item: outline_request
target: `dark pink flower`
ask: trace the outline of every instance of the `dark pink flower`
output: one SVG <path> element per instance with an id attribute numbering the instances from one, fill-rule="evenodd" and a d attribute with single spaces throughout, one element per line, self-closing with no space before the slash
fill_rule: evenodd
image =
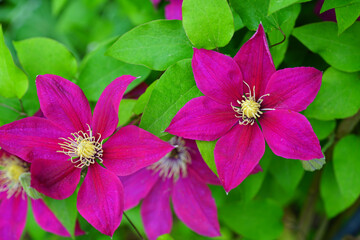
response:
<path id="1" fill-rule="evenodd" d="M 133 208 L 144 198 L 141 209 L 142 218 L 147 236 L 152 240 L 163 234 L 170 233 L 172 226 L 172 215 L 170 205 L 170 197 L 172 200 L 174 209 L 177 216 L 190 228 L 199 234 L 211 237 L 220 235 L 215 202 L 211 195 L 210 191 L 206 184 L 221 184 L 216 176 L 207 166 L 203 160 L 196 146 L 195 141 L 182 139 L 174 136 L 169 142 L 176 148 L 156 163 L 135 173 L 132 175 L 121 178 L 124 183 L 125 201 L 125 209 Z"/>
<path id="2" fill-rule="evenodd" d="M 286 158 L 306 160 L 323 158 L 319 142 L 308 120 L 302 115 L 298 113 L 306 108 L 314 99 L 320 88 L 322 73 L 314 68 L 308 67 L 289 68 L 276 71 L 268 47 L 263 27 L 260 25 L 254 36 L 242 46 L 234 59 L 217 52 L 201 49 L 194 49 L 192 65 L 197 86 L 205 96 L 193 99 L 186 104 L 177 114 L 166 131 L 172 134 L 192 139 L 210 141 L 220 138 L 216 145 L 214 155 L 219 177 L 224 187 L 227 192 L 239 185 L 258 164 L 265 151 L 265 139 L 272 150 L 276 155 Z"/>
<path id="3" fill-rule="evenodd" d="M 182 20 L 182 4 L 183 0 L 167 0 L 167 2 L 169 2 L 165 7 L 165 18 L 169 20 Z M 154 6 L 157 7 L 161 0 L 151 0 Z"/>
<path id="4" fill-rule="evenodd" d="M 75 190 L 80 180 L 81 172 L 87 170 L 85 179 L 79 190 L 77 200 L 77 207 L 80 214 L 97 229 L 104 234 L 112 236 L 119 225 L 122 217 L 123 207 L 123 188 L 122 184 L 117 176 L 128 175 L 155 162 L 172 150 L 172 146 L 153 135 L 135 126 L 127 126 L 114 133 L 118 123 L 118 110 L 121 99 L 127 87 L 135 78 L 131 76 L 123 76 L 116 79 L 103 91 L 92 115 L 89 103 L 81 89 L 73 83 L 63 78 L 53 75 L 42 75 L 37 77 L 36 82 L 40 106 L 45 118 L 29 117 L 0 127 L 0 146 L 7 151 L 20 157 L 26 161 L 32 162 L 31 172 L 32 178 L 31 185 L 40 192 L 55 199 L 63 199 L 69 197 Z M 102 167 L 97 161 L 103 164 L 106 168 Z"/>
<path id="5" fill-rule="evenodd" d="M 0 240 L 19 240 L 25 227 L 28 204 L 28 199 L 20 183 L 19 177 L 24 173 L 29 171 L 30 164 L 21 160 L 15 156 L 8 153 L 3 150 L 0 150 L 0 163 L 1 167 L 0 174 L 0 209 L 1 213 L 0 218 Z M 61 236 L 70 237 L 69 233 L 56 217 L 41 199 L 37 200 L 31 198 L 31 202 L 34 215 L 36 221 L 44 230 Z M 81 235 L 85 233 L 80 228 L 79 224 L 77 223 L 75 231 L 75 235 Z"/>
<path id="6" fill-rule="evenodd" d="M 317 15 L 324 21 L 330 21 L 337 22 L 336 17 L 335 9 L 330 9 L 322 13 L 320 13 L 321 11 L 321 9 L 324 3 L 324 0 L 318 0 L 315 6 L 315 7 L 314 11 L 316 15 Z M 356 20 L 359 21 L 360 21 L 360 17 Z"/>

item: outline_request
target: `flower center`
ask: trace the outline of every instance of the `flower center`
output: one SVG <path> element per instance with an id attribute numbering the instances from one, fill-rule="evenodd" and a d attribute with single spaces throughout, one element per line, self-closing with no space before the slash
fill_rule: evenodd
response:
<path id="1" fill-rule="evenodd" d="M 7 198 L 11 198 L 14 194 L 16 196 L 20 194 L 23 190 L 20 182 L 20 176 L 24 173 L 29 171 L 27 164 L 13 155 L 9 155 L 11 156 L 7 156 L 3 159 L 1 164 L 2 168 L 0 171 L 0 191 L 2 192 L 6 191 L 7 193 Z"/>
<path id="2" fill-rule="evenodd" d="M 159 176 L 161 176 L 164 180 L 167 178 L 171 178 L 175 181 L 180 177 L 187 177 L 187 165 L 191 163 L 191 157 L 187 149 L 185 146 L 185 142 L 182 138 L 178 137 L 174 137 L 168 142 L 175 147 L 171 152 L 157 162 L 148 167 L 150 169 L 155 171 L 153 172 L 159 172 Z"/>
<path id="3" fill-rule="evenodd" d="M 89 166 L 95 163 L 97 158 L 102 164 L 103 149 L 102 148 L 101 134 L 97 139 L 93 135 L 92 130 L 88 124 L 89 129 L 88 129 L 87 133 L 82 131 L 76 132 L 71 134 L 71 137 L 65 138 L 59 138 L 64 141 L 59 144 L 63 150 L 57 151 L 69 156 L 72 163 L 74 163 L 75 167 L 79 168 L 83 168 L 85 166 Z"/>
<path id="4" fill-rule="evenodd" d="M 261 103 L 263 102 L 263 98 L 270 95 L 271 94 L 265 94 L 256 100 L 255 91 L 255 85 L 253 88 L 253 93 L 251 90 L 250 86 L 245 82 L 244 82 L 248 88 L 249 92 L 244 94 L 243 96 L 243 100 L 237 100 L 237 102 L 240 106 L 241 107 L 231 105 L 231 106 L 235 112 L 235 117 L 239 118 L 239 124 L 242 125 L 249 125 L 247 124 L 253 125 L 256 119 L 260 117 L 263 113 L 263 111 L 268 110 L 275 110 L 271 108 L 261 108 Z"/>

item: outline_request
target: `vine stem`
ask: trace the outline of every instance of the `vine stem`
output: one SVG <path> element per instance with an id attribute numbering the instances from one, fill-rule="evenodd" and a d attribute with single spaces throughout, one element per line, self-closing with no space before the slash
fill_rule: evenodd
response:
<path id="1" fill-rule="evenodd" d="M 139 239 L 144 240 L 145 240 L 143 236 L 142 236 L 140 232 L 134 224 L 130 219 L 124 211 L 123 214 L 130 224 L 137 234 L 139 238 Z"/>

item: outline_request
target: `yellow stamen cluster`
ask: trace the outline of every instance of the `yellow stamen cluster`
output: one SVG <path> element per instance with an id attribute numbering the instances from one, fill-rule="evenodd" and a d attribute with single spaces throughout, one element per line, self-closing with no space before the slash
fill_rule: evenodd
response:
<path id="1" fill-rule="evenodd" d="M 69 156 L 72 163 L 74 163 L 76 168 L 82 168 L 85 166 L 89 166 L 95 163 L 96 158 L 102 163 L 103 150 L 102 147 L 101 135 L 96 139 L 93 135 L 92 130 L 88 124 L 89 130 L 88 128 L 88 133 L 81 131 L 71 134 L 72 137 L 64 138 L 59 138 L 65 142 L 59 143 L 62 148 L 59 152 L 63 153 Z"/>

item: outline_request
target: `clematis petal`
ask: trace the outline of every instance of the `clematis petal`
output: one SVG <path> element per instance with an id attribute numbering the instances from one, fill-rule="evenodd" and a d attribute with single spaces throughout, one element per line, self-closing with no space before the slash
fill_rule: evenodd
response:
<path id="1" fill-rule="evenodd" d="M 56 75 L 45 74 L 37 76 L 36 81 L 37 91 L 40 103 L 40 107 L 45 117 L 61 128 L 70 132 L 76 132 L 80 130 L 84 131 L 88 129 L 87 124 L 91 124 L 91 111 L 89 103 L 80 87 L 68 80 Z"/>
<path id="2" fill-rule="evenodd" d="M 322 72 L 314 68 L 310 67 L 299 67 L 295 68 L 289 68 L 280 70 L 276 72 L 272 75 L 268 84 L 265 92 L 271 95 L 264 98 L 264 102 L 262 104 L 265 108 L 286 109 L 298 112 L 305 110 L 308 105 L 314 100 L 321 86 Z"/>
<path id="3" fill-rule="evenodd" d="M 221 183 L 219 179 L 210 169 L 204 161 L 198 149 L 195 141 L 187 139 L 183 139 L 185 140 L 185 145 L 191 157 L 191 164 L 187 166 L 190 168 L 201 178 L 203 182 L 216 185 L 220 185 Z"/>
<path id="4" fill-rule="evenodd" d="M 78 195 L 77 208 L 80 214 L 94 227 L 102 233 L 112 237 L 115 231 L 119 227 L 122 217 L 124 202 L 123 203 L 124 196 L 123 187 L 119 178 L 113 173 L 97 164 L 89 166 L 87 174 L 81 187 L 80 187 Z"/>
<path id="5" fill-rule="evenodd" d="M 80 180 L 81 169 L 74 166 L 71 162 L 64 159 L 60 160 L 50 159 L 37 159 L 32 162 L 30 172 L 31 170 L 31 186 L 40 192 L 52 198 L 57 199 L 65 199 L 73 194 Z"/>
<path id="6" fill-rule="evenodd" d="M 259 97 L 264 94 L 267 84 L 270 79 L 271 75 L 276 71 L 269 49 L 267 42 L 265 33 L 262 25 L 260 24 L 258 29 L 256 33 L 241 47 L 239 51 L 234 58 L 239 66 L 243 76 L 244 81 L 251 87 L 251 91 L 255 85 L 255 96 Z M 248 87 L 244 85 L 244 92 L 248 92 Z"/>
<path id="7" fill-rule="evenodd" d="M 235 114 L 230 105 L 226 106 L 218 103 L 207 97 L 203 96 L 191 100 L 178 112 L 172 120 L 169 126 L 165 131 L 171 134 L 190 139 L 209 141 L 215 140 L 225 134 L 235 125 L 238 120 L 235 116 Z"/>
<path id="8" fill-rule="evenodd" d="M 49 158 L 56 158 L 63 157 L 64 154 L 55 152 L 60 150 L 59 144 L 59 137 L 65 137 L 64 132 L 50 121 L 49 120 L 37 117 L 29 117 L 8 124 L 0 127 L 0 146 L 7 151 L 21 158 L 26 161 L 32 161 L 32 159 L 44 157 Z"/>
<path id="9" fill-rule="evenodd" d="M 153 171 L 144 168 L 129 176 L 120 177 L 124 187 L 124 209 L 126 210 L 130 209 L 134 207 L 144 198 L 145 198 L 159 178 L 158 174 L 154 174 Z"/>
<path id="10" fill-rule="evenodd" d="M 1 201 L 0 208 L 1 213 L 0 216 L 0 240 L 19 240 L 25 227 L 27 211 L 27 198 L 25 194 L 24 199 L 21 194 L 17 196 L 13 196 L 9 198 L 5 198 Z"/>
<path id="11" fill-rule="evenodd" d="M 195 47 L 192 62 L 192 66 L 196 83 L 201 92 L 206 96 L 218 102 L 228 106 L 232 103 L 235 104 L 237 100 L 242 99 L 243 89 L 242 90 L 243 82 L 242 73 L 234 60 L 230 57 L 214 51 L 202 49 L 196 49 Z"/>
<path id="12" fill-rule="evenodd" d="M 125 91 L 127 87 L 132 81 L 136 79 L 135 77 L 129 75 L 125 75 L 115 79 L 112 83 L 107 86 L 101 95 L 98 101 L 94 110 L 93 118 L 92 127 L 93 132 L 101 134 L 102 138 L 104 139 L 110 136 L 115 130 L 117 126 L 118 122 L 118 115 L 119 105 Z"/>
<path id="13" fill-rule="evenodd" d="M 138 127 L 131 125 L 119 129 L 103 146 L 103 164 L 111 171 L 120 176 L 128 175 L 133 173 L 140 169 L 148 166 L 158 161 L 174 148 L 168 143 L 160 139 L 154 135 Z"/>
<path id="14" fill-rule="evenodd" d="M 306 117 L 296 112 L 288 110 L 272 110 L 274 111 L 269 111 L 263 114 L 259 121 L 262 127 L 264 136 L 271 150 L 277 155 L 285 158 L 305 160 L 320 159 L 324 157 L 318 140 L 309 122 Z"/>
<path id="15" fill-rule="evenodd" d="M 190 228 L 199 234 L 210 237 L 220 236 L 220 229 L 217 215 L 217 211 L 215 201 L 211 195 L 211 191 L 203 181 L 190 169 L 187 178 L 179 178 L 174 187 L 172 196 L 175 213 L 179 218 L 182 221 Z"/>
<path id="16" fill-rule="evenodd" d="M 248 175 L 252 173 L 254 169 L 258 164 L 265 151 L 265 140 L 258 125 L 254 124 L 255 125 L 238 125 L 231 130 L 231 131 L 221 138 L 220 138 L 216 144 L 214 152 L 215 158 L 215 162 L 220 179 L 226 192 L 228 192 L 239 185 Z"/>
<path id="17" fill-rule="evenodd" d="M 182 20 L 182 4 L 183 0 L 170 0 L 170 3 L 165 6 L 165 15 L 166 19 L 171 20 Z"/>
<path id="18" fill-rule="evenodd" d="M 149 239 L 150 240 L 156 240 L 158 236 L 168 233 L 170 233 L 172 226 L 172 214 L 170 206 L 170 197 L 172 190 L 172 180 L 168 179 L 164 180 L 159 179 L 150 192 L 144 200 L 142 204 L 141 210 L 141 214 L 144 226 L 145 231 Z"/>

